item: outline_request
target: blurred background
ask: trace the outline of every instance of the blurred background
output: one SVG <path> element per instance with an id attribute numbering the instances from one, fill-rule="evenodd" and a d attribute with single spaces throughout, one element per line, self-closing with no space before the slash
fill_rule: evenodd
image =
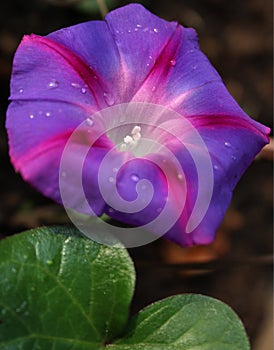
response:
<path id="1" fill-rule="evenodd" d="M 224 301 L 236 311 L 244 322 L 254 350 L 271 350 L 273 346 L 272 267 L 272 181 L 273 155 L 271 148 L 267 148 L 253 163 L 241 180 L 235 191 L 232 203 L 220 228 L 215 243 L 209 246 L 184 249 L 161 239 L 146 246 L 132 249 L 130 253 L 135 262 L 138 276 L 135 296 L 132 307 L 132 314 L 151 302 L 174 294 L 191 292 L 209 295 Z M 273 65 L 272 50 L 273 0 L 189 0 L 149 1 L 139 1 L 157 15 L 168 20 L 175 20 L 187 27 L 193 27 L 198 31 L 201 48 L 221 75 L 229 91 L 247 113 L 255 119 L 269 126 L 272 126 L 272 71 Z M 6 109 L 8 105 L 9 83 L 14 53 L 23 35 L 33 33 L 45 35 L 52 31 L 84 21 L 102 18 L 95 0 L 10 0 L 1 2 L 0 7 L 0 162 L 0 238 L 23 230 L 44 225 L 69 223 L 65 211 L 59 206 L 37 193 L 16 174 L 9 161 L 7 138 L 4 126 Z M 130 2 L 115 0 L 107 0 L 108 9 L 113 9 Z"/>

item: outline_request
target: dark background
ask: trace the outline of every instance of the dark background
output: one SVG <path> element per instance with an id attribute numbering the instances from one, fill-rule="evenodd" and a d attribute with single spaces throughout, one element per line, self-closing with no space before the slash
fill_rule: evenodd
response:
<path id="1" fill-rule="evenodd" d="M 138 273 L 136 292 L 132 307 L 133 313 L 149 303 L 173 294 L 191 292 L 206 294 L 227 302 L 241 317 L 246 327 L 254 350 L 272 350 L 272 265 L 270 256 L 272 252 L 272 165 L 271 153 L 263 153 L 251 166 L 241 180 L 235 191 L 231 206 L 219 231 L 215 243 L 207 247 L 198 247 L 191 249 L 183 249 L 162 239 L 147 246 L 131 249 L 130 253 L 134 259 Z M 186 26 L 194 27 L 198 31 L 201 49 L 205 52 L 222 77 L 228 89 L 245 111 L 255 119 L 269 126 L 272 126 L 272 0 L 178 0 L 158 1 L 143 1 L 147 8 L 159 16 L 171 20 L 176 20 Z M 10 0 L 1 2 L 0 7 L 0 153 L 0 238 L 26 229 L 44 225 L 69 223 L 67 217 L 63 209 L 34 190 L 15 173 L 9 161 L 7 139 L 4 127 L 6 109 L 8 104 L 9 84 L 13 55 L 23 35 L 33 33 L 44 35 L 57 29 L 91 19 L 100 19 L 100 14 L 95 7 L 83 12 L 79 7 L 83 1 L 55 0 Z M 109 7 L 114 8 L 128 3 L 128 1 L 109 1 Z M 181 268 L 173 266 L 179 263 Z"/>

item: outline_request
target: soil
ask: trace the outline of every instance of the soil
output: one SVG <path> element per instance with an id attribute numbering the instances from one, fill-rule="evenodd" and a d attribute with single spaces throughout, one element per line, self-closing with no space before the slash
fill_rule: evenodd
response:
<path id="1" fill-rule="evenodd" d="M 214 244 L 207 247 L 184 249 L 162 239 L 143 247 L 131 249 L 130 253 L 135 260 L 137 272 L 137 281 L 136 292 L 132 307 L 132 314 L 152 301 L 179 293 L 199 293 L 209 295 L 224 301 L 236 311 L 243 321 L 255 350 L 270 350 L 272 347 L 270 334 L 273 327 L 268 327 L 272 320 L 271 304 L 272 298 L 272 166 L 271 151 L 255 160 L 238 184 L 230 207 Z M 194 27 L 199 34 L 200 45 L 222 77 L 230 92 L 249 115 L 268 126 L 272 125 L 272 9 L 273 5 L 271 0 L 183 0 L 170 0 L 168 1 L 143 1 L 150 10 L 161 17 L 171 20 L 176 20 L 186 26 Z M 14 170 L 9 160 L 7 138 L 4 126 L 6 108 L 8 104 L 9 84 L 13 55 L 23 34 L 35 33 L 43 35 L 60 28 L 91 19 L 100 18 L 100 14 L 83 12 L 77 10 L 72 1 L 66 0 L 11 0 L 0 2 L 0 115 L 1 120 L 0 137 L 0 156 L 1 160 L 0 183 L 0 237 L 4 237 L 36 226 L 67 223 L 68 219 L 63 209 L 31 188 Z M 128 1 L 111 1 L 114 8 Z M 269 329 L 267 338 L 265 330 Z"/>

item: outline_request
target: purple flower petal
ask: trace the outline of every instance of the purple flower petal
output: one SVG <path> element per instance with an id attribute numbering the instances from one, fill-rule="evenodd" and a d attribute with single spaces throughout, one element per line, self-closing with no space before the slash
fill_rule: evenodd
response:
<path id="1" fill-rule="evenodd" d="M 147 76 L 153 68 L 155 63 L 176 30 L 178 24 L 174 22 L 167 22 L 150 13 L 140 5 L 136 4 L 132 4 L 116 10 L 110 13 L 106 17 L 106 21 L 110 29 L 111 33 L 119 52 L 122 68 L 121 74 L 122 74 L 121 80 L 122 86 L 120 86 L 121 96 L 122 102 L 126 102 L 130 101 L 139 88 L 143 83 Z"/>
<path id="2" fill-rule="evenodd" d="M 106 22 L 100 21 L 92 21 L 59 30 L 48 35 L 47 37 L 67 48 L 73 53 L 74 53 L 94 72 L 94 76 L 98 79 L 100 79 L 103 86 L 103 91 L 97 90 L 95 91 L 104 96 L 105 100 L 107 106 L 119 102 L 116 97 L 119 96 L 117 89 L 113 89 L 113 86 L 117 86 L 118 82 L 118 76 L 120 80 L 121 64 L 120 55 L 115 42 Z"/>

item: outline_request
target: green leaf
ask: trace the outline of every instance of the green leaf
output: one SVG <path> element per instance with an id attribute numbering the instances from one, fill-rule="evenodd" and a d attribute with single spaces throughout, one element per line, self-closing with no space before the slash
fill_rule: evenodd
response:
<path id="1" fill-rule="evenodd" d="M 54 227 L 28 231 L 21 234 L 15 235 L 0 242 L 0 350 L 28 350 L 32 349 L 51 350 L 97 350 L 103 348 L 103 344 L 121 333 L 127 322 L 129 306 L 133 294 L 135 275 L 134 268 L 126 249 L 112 248 L 101 245 L 81 236 L 76 229 Z"/>
<path id="2" fill-rule="evenodd" d="M 248 340 L 243 325 L 237 316 L 228 306 L 221 302 L 209 297 L 198 295 L 189 295 L 187 294 L 171 297 L 155 303 L 142 310 L 130 323 L 129 327 L 126 334 L 123 339 L 117 340 L 114 344 L 107 347 L 108 350 L 246 350 L 250 349 Z"/>

